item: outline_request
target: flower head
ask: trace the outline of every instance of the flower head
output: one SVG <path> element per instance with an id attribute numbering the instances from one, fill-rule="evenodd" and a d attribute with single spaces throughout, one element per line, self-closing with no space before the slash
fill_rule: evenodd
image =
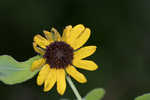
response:
<path id="1" fill-rule="evenodd" d="M 51 31 L 52 32 L 47 31 L 43 31 L 43 34 L 44 32 L 46 38 L 45 38 L 40 35 L 35 35 L 33 45 L 34 50 L 42 56 L 41 58 L 37 60 L 32 63 L 31 70 L 33 71 L 37 69 L 40 69 L 40 71 L 37 78 L 37 83 L 39 86 L 43 84 L 44 84 L 44 90 L 45 92 L 50 90 L 54 85 L 56 82 L 57 86 L 57 90 L 60 95 L 63 95 L 66 89 L 66 75 L 69 75 L 80 83 L 86 83 L 87 81 L 86 77 L 83 74 L 76 70 L 76 68 L 79 68 L 91 71 L 96 70 L 98 67 L 93 61 L 89 60 L 85 60 L 83 59 L 93 54 L 96 50 L 96 46 L 90 46 L 82 47 L 87 41 L 90 36 L 91 33 L 89 28 L 84 27 L 84 26 L 80 24 L 73 27 L 70 25 L 68 26 L 64 29 L 62 37 L 61 37 L 59 33 L 56 29 L 52 28 Z"/>

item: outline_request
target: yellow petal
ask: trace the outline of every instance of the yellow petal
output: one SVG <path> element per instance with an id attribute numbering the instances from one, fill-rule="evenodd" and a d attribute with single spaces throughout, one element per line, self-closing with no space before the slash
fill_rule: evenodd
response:
<path id="1" fill-rule="evenodd" d="M 88 28 L 86 28 L 78 37 L 72 44 L 72 46 L 74 49 L 75 50 L 79 48 L 85 44 L 89 38 L 91 33 L 90 29 Z"/>
<path id="2" fill-rule="evenodd" d="M 71 76 L 76 80 L 81 83 L 86 83 L 87 81 L 86 77 L 81 73 L 76 70 L 73 66 L 68 66 L 66 69 L 67 73 Z"/>
<path id="3" fill-rule="evenodd" d="M 44 65 L 38 75 L 37 80 L 37 85 L 40 85 L 38 86 L 42 85 L 47 77 L 48 73 L 50 72 L 50 68 L 48 64 L 47 64 L 45 65 Z"/>
<path id="4" fill-rule="evenodd" d="M 62 39 L 62 41 L 66 41 L 66 40 L 69 35 L 72 28 L 72 27 L 73 26 L 70 25 L 66 26 L 66 27 L 63 32 Z"/>
<path id="5" fill-rule="evenodd" d="M 53 37 L 51 32 L 44 30 L 43 33 L 44 33 L 46 38 L 48 39 L 46 40 L 53 41 Z"/>
<path id="6" fill-rule="evenodd" d="M 51 68 L 49 73 L 45 81 L 44 88 L 44 90 L 45 92 L 50 91 L 56 82 L 56 69 L 52 68 Z"/>
<path id="7" fill-rule="evenodd" d="M 87 46 L 85 47 L 84 47 L 80 49 L 79 50 L 74 52 L 74 59 L 81 59 L 89 56 L 93 54 L 96 50 L 96 46 Z"/>
<path id="8" fill-rule="evenodd" d="M 57 69 L 57 90 L 60 95 L 63 95 L 66 89 L 66 84 L 65 73 L 64 69 Z"/>
<path id="9" fill-rule="evenodd" d="M 36 52 L 42 55 L 46 54 L 44 53 L 46 52 L 42 49 L 38 47 L 37 48 L 37 43 L 33 42 L 33 47 Z"/>
<path id="10" fill-rule="evenodd" d="M 58 31 L 54 28 L 52 28 L 51 31 L 54 35 L 54 40 L 56 41 L 60 41 L 61 39 L 61 37 Z"/>
<path id="11" fill-rule="evenodd" d="M 36 70 L 37 69 L 38 69 L 44 65 L 46 60 L 43 58 L 36 60 L 32 63 L 31 70 L 32 71 Z"/>
<path id="12" fill-rule="evenodd" d="M 96 70 L 98 67 L 95 62 L 88 60 L 73 60 L 73 65 L 77 67 L 78 68 L 79 68 L 91 71 Z"/>
<path id="13" fill-rule="evenodd" d="M 50 42 L 40 35 L 39 34 L 35 36 L 34 39 L 35 43 L 36 43 L 41 47 L 45 49 L 47 45 L 48 46 L 50 43 Z"/>
<path id="14" fill-rule="evenodd" d="M 85 27 L 81 24 L 74 26 L 71 30 L 68 36 L 67 37 L 67 43 L 71 45 L 74 41 L 81 33 L 82 32 L 84 31 Z"/>

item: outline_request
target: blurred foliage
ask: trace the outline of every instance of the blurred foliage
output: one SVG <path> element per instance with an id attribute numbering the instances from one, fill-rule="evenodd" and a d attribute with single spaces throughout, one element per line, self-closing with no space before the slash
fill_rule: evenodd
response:
<path id="1" fill-rule="evenodd" d="M 32 46 L 33 36 L 38 33 L 42 33 L 42 29 L 49 29 L 54 26 L 61 34 L 64 27 L 69 24 L 74 25 L 81 23 L 88 27 L 92 29 L 92 35 L 87 44 L 88 45 L 97 45 L 98 47 L 96 53 L 90 58 L 95 60 L 99 66 L 98 70 L 93 72 L 89 72 L 81 70 L 80 71 L 85 74 L 88 80 L 87 84 L 79 84 L 76 82 L 77 87 L 83 97 L 88 91 L 89 91 L 96 87 L 101 87 L 106 89 L 107 93 L 103 100 L 133 100 L 137 96 L 150 91 L 150 78 L 149 80 L 150 72 L 150 52 L 149 54 L 150 48 L 149 43 L 150 41 L 149 36 L 150 30 L 149 25 L 150 27 L 150 7 L 149 5 L 150 1 L 146 0 L 80 0 L 14 0 L 0 0 L 0 32 L 1 36 L 0 43 L 0 53 L 1 55 L 5 54 L 10 55 L 21 62 L 37 54 L 33 50 Z M 38 87 L 36 84 L 36 77 L 24 83 L 12 86 L 8 86 L 0 82 L 0 95 L 3 100 L 14 100 L 18 99 L 25 100 L 50 100 L 48 99 L 56 100 L 60 98 L 75 98 L 69 86 L 67 86 L 67 90 L 64 96 L 60 97 L 57 93 L 55 88 L 50 91 L 51 92 L 45 93 L 42 91 L 42 87 Z M 105 49 L 105 57 L 104 54 L 104 47 Z M 105 47 L 103 46 L 105 41 Z"/>
<path id="2" fill-rule="evenodd" d="M 2 55 L 1 57 L 0 55 L 0 81 L 4 82 L 5 84 L 12 85 L 25 82 L 26 81 L 32 78 L 37 74 L 38 70 L 33 72 L 31 70 L 31 66 L 34 61 L 40 58 L 40 56 L 36 56 L 29 59 L 27 61 L 21 62 L 16 61 L 15 59 L 10 56 L 6 55 Z"/>
<path id="3" fill-rule="evenodd" d="M 105 90 L 102 88 L 97 88 L 95 89 L 94 89 L 87 94 L 85 98 L 85 100 L 102 100 L 105 94 Z"/>
<path id="4" fill-rule="evenodd" d="M 146 93 L 148 94 L 145 94 L 141 96 L 136 97 L 135 100 L 149 100 L 150 98 L 150 93 Z"/>

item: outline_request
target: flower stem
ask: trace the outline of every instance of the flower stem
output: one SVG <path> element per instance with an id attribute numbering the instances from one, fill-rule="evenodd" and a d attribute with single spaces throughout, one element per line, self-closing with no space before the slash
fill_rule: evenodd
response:
<path id="1" fill-rule="evenodd" d="M 77 89 L 69 76 L 67 76 L 67 80 L 75 95 L 77 99 L 78 100 L 82 100 L 82 98 L 79 93 Z"/>

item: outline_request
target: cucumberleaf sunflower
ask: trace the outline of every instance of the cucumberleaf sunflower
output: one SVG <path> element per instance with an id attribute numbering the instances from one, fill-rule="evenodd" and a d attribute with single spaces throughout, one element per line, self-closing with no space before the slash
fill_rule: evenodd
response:
<path id="1" fill-rule="evenodd" d="M 45 38 L 38 34 L 39 35 L 35 35 L 33 45 L 34 50 L 42 56 L 41 58 L 33 62 L 31 69 L 33 71 L 37 69 L 40 69 L 40 71 L 37 78 L 37 83 L 40 87 L 44 82 L 44 90 L 45 92 L 50 90 L 54 85 L 56 82 L 57 86 L 57 90 L 60 95 L 63 95 L 66 89 L 66 75 L 69 75 L 80 83 L 84 83 L 88 81 L 87 80 L 85 76 L 83 74 L 76 70 L 76 68 L 79 68 L 92 71 L 97 69 L 98 67 L 93 61 L 83 59 L 93 54 L 96 50 L 96 46 L 92 46 L 80 47 L 82 46 L 86 43 L 89 38 L 91 33 L 90 29 L 85 27 L 81 24 L 80 24 L 73 27 L 70 25 L 68 26 L 64 29 L 62 37 L 61 37 L 59 33 L 56 29 L 52 28 L 51 31 L 51 32 L 44 30 L 43 33 L 44 33 L 46 38 Z"/>

